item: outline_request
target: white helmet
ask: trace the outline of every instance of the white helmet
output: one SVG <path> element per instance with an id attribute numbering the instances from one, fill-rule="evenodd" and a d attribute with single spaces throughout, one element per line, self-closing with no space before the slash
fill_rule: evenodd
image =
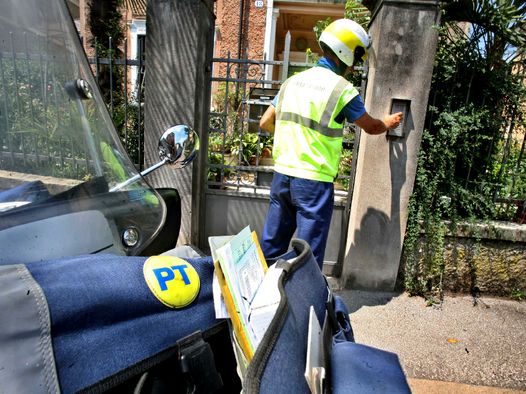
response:
<path id="1" fill-rule="evenodd" d="M 366 31 L 357 23 L 349 19 L 338 19 L 328 25 L 322 33 L 319 40 L 321 45 L 322 42 L 329 47 L 340 60 L 348 66 L 352 66 L 355 61 L 355 53 L 361 60 L 365 60 L 367 56 L 367 51 L 370 46 L 370 38 Z"/>

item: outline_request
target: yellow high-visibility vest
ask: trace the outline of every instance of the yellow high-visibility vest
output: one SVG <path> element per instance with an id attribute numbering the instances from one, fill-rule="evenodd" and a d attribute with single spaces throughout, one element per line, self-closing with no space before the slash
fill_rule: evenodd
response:
<path id="1" fill-rule="evenodd" d="M 280 90 L 276 110 L 276 117 L 273 154 L 275 171 L 287 175 L 308 179 L 329 182 L 333 182 L 337 174 L 342 149 L 343 129 L 343 124 L 337 123 L 335 119 L 346 104 L 359 94 L 357 89 L 350 83 L 342 77 L 323 67 L 313 67 L 286 80 Z"/>

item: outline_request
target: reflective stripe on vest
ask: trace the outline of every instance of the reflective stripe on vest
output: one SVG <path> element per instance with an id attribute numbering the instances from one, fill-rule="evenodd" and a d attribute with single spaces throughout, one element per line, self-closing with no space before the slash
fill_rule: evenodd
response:
<path id="1" fill-rule="evenodd" d="M 281 112 L 282 94 L 279 98 L 277 111 L 277 120 L 290 121 L 319 132 L 324 135 L 330 137 L 341 137 L 343 134 L 343 127 L 335 129 L 328 126 L 331 122 L 331 115 L 334 111 L 335 108 L 338 103 L 340 97 L 344 90 L 349 84 L 349 82 L 342 78 L 336 85 L 333 90 L 326 105 L 326 108 L 320 121 L 319 122 L 296 113 L 290 112 Z M 288 80 L 283 85 L 282 92 L 285 90 Z"/>
<path id="2" fill-rule="evenodd" d="M 275 162 L 275 170 L 286 175 L 328 182 L 332 182 L 337 174 L 341 154 L 343 133 L 343 124 L 338 123 L 335 119 L 347 103 L 357 96 L 358 92 L 348 81 L 327 69 L 318 66 L 289 78 L 280 89 L 276 111 L 276 126 L 273 155 Z"/>

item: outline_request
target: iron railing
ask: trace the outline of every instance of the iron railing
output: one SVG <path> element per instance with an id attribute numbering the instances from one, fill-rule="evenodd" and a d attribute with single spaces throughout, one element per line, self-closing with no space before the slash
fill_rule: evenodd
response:
<path id="1" fill-rule="evenodd" d="M 88 57 L 88 61 L 91 65 L 96 80 L 103 92 L 103 96 L 120 138 L 127 152 L 138 170 L 142 170 L 144 155 L 144 81 L 146 62 L 140 45 L 136 60 L 128 58 L 126 39 L 123 45 L 124 50 L 122 59 L 114 56 L 112 37 L 108 39 L 108 57 L 100 57 L 96 49 L 95 57 Z M 101 79 L 104 74 L 104 83 Z"/>
<path id="2" fill-rule="evenodd" d="M 71 127 L 74 117 L 71 106 L 66 103 L 70 101 L 63 89 L 59 88 L 57 81 L 61 80 L 61 70 L 53 59 L 49 59 L 45 52 L 46 45 L 51 45 L 46 39 L 36 35 L 24 34 L 13 37 L 14 33 L 10 32 L 0 53 L 0 169 L 6 171 L 20 171 L 47 176 L 59 175 L 74 179 L 80 179 L 88 173 L 89 163 L 89 155 L 84 147 L 73 141 L 71 136 L 60 132 L 63 127 Z"/>
<path id="3" fill-rule="evenodd" d="M 213 58 L 214 75 L 212 79 L 212 108 L 209 119 L 208 142 L 208 161 L 207 184 L 209 189 L 224 189 L 236 192 L 264 192 L 269 190 L 273 172 L 271 156 L 273 137 L 259 128 L 259 120 L 277 93 L 284 79 L 296 72 L 312 67 L 315 64 L 308 62 L 291 62 L 287 57 L 282 61 L 271 61 L 244 59 L 238 59 L 227 56 L 227 58 Z M 354 142 L 354 125 L 349 125 L 344 132 L 344 149 L 340 171 L 336 180 L 337 192 L 345 195 L 348 189 L 351 176 L 351 165 Z M 265 79 L 265 75 L 278 75 L 279 79 Z"/>
<path id="4" fill-rule="evenodd" d="M 0 53 L 0 170 L 15 171 L 25 167 L 29 173 L 41 173 L 46 176 L 54 176 L 58 174 L 76 179 L 80 179 L 88 173 L 89 163 L 89 155 L 85 148 L 71 140 L 71 135 L 57 132 L 75 118 L 71 113 L 72 107 L 68 105 L 69 99 L 63 89 L 59 89 L 57 83 L 61 70 L 55 67 L 53 60 L 47 58 L 44 50 L 46 42 L 35 42 L 39 38 L 30 39 L 25 36 L 25 46 L 14 48 L 10 51 L 5 47 Z M 144 63 L 142 56 L 137 59 L 127 59 L 126 55 L 121 59 L 95 57 L 89 59 L 98 82 L 104 67 L 112 86 L 115 73 L 120 68 L 123 81 L 110 90 L 106 101 L 123 144 L 138 169 L 142 168 L 143 154 L 143 111 L 144 95 L 142 85 L 144 78 Z M 18 45 L 21 37 L 16 37 Z M 131 75 L 135 76 L 131 81 Z"/>
<path id="5" fill-rule="evenodd" d="M 492 219 L 517 222 L 521 224 L 526 224 L 526 162 L 525 158 L 526 136 L 526 122 L 524 118 L 526 111 L 526 101 L 524 97 L 513 97 L 509 96 L 509 105 L 505 105 L 500 117 L 502 121 L 502 125 L 495 134 L 490 128 L 491 136 L 483 147 L 484 152 L 474 149 L 469 152 L 463 152 L 463 157 L 458 156 L 453 158 L 451 166 L 455 167 L 455 162 L 461 160 L 470 165 L 455 181 L 466 189 L 477 195 L 482 204 L 487 202 L 492 205 Z M 517 68 L 510 70 L 508 77 L 518 78 L 523 85 L 526 83 L 526 66 L 523 61 Z M 428 109 L 426 128 L 432 128 L 432 122 L 437 113 Z M 465 103 L 469 102 L 472 94 L 468 88 L 465 92 Z M 435 101 L 439 100 L 434 94 L 430 99 L 430 108 L 435 107 Z M 460 70 L 454 79 L 462 78 Z M 484 102 L 484 96 L 481 101 Z"/>

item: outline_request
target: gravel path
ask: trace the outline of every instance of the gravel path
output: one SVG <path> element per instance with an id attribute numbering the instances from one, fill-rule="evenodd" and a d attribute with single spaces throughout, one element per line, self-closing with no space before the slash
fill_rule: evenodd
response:
<path id="1" fill-rule="evenodd" d="M 352 324 L 357 342 L 377 347 L 397 353 L 408 378 L 424 379 L 433 381 L 454 382 L 480 386 L 490 386 L 522 391 L 526 391 L 526 302 L 522 302 L 486 297 L 478 298 L 475 306 L 473 296 L 446 296 L 441 306 L 426 307 L 423 297 L 410 297 L 404 293 L 378 293 L 348 290 L 335 292 L 345 300 L 349 308 Z"/>

